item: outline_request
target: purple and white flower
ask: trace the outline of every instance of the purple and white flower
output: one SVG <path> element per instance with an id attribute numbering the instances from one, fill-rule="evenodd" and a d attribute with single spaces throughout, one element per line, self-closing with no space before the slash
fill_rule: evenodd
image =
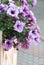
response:
<path id="1" fill-rule="evenodd" d="M 33 40 L 34 44 L 37 45 L 40 41 L 40 30 L 38 26 L 37 26 L 35 30 L 33 30 L 29 31 L 29 33 L 28 38 Z"/>
<path id="2" fill-rule="evenodd" d="M 22 6 L 18 7 L 19 13 L 22 13 L 24 8 L 25 7 Z"/>
<path id="3" fill-rule="evenodd" d="M 23 12 L 20 14 L 23 19 L 26 20 L 26 18 L 27 14 L 24 12 Z"/>
<path id="4" fill-rule="evenodd" d="M 37 37 L 33 39 L 33 41 L 34 45 L 38 45 L 40 42 L 40 37 Z"/>
<path id="5" fill-rule="evenodd" d="M 28 16 L 30 21 L 35 22 L 36 24 L 36 19 L 32 11 L 29 11 L 29 15 Z"/>
<path id="6" fill-rule="evenodd" d="M 3 45 L 3 49 L 7 51 L 12 48 L 13 42 L 12 44 L 11 40 L 7 40 L 9 39 L 5 40 L 5 43 Z"/>
<path id="7" fill-rule="evenodd" d="M 30 6 L 23 5 L 24 9 L 22 10 L 26 13 L 27 13 L 28 16 L 30 10 L 29 7 Z"/>
<path id="8" fill-rule="evenodd" d="M 32 26 L 36 26 L 34 25 L 38 22 L 36 22 L 36 18 L 31 10 L 30 12 L 29 10 L 28 20 L 29 18 L 29 24 L 27 25 Z"/>
<path id="9" fill-rule="evenodd" d="M 19 12 L 17 6 L 13 4 L 11 4 L 7 11 L 7 15 L 10 16 L 11 16 L 17 19 L 18 18 L 20 18 L 18 16 Z"/>
<path id="10" fill-rule="evenodd" d="M 37 37 L 41 37 L 40 36 L 36 30 L 32 30 L 30 31 L 29 32 L 29 37 L 33 38 L 32 39 Z"/>
<path id="11" fill-rule="evenodd" d="M 22 18 L 25 20 L 27 15 L 26 12 L 22 11 L 24 10 L 24 7 L 22 6 L 19 7 L 19 12 Z"/>
<path id="12" fill-rule="evenodd" d="M 18 6 L 13 3 L 11 3 L 10 2 L 9 7 L 15 8 L 13 9 L 18 9 Z"/>
<path id="13" fill-rule="evenodd" d="M 3 8 L 4 11 L 6 12 L 8 8 L 8 5 L 4 5 Z"/>
<path id="14" fill-rule="evenodd" d="M 27 19 L 25 18 L 27 17 L 29 13 L 29 9 L 28 6 L 22 5 L 24 6 L 20 6 L 19 8 L 19 12 L 23 19 Z"/>
<path id="15" fill-rule="evenodd" d="M 23 31 L 25 24 L 25 23 L 19 21 L 15 21 L 17 22 L 14 24 L 14 30 L 15 30 L 20 33 Z"/>
<path id="16" fill-rule="evenodd" d="M 0 11 L 2 11 L 4 6 L 3 4 L 0 4 Z"/>
<path id="17" fill-rule="evenodd" d="M 0 4 L 0 12 L 6 12 L 8 8 L 8 5 Z"/>
<path id="18" fill-rule="evenodd" d="M 26 42 L 27 43 L 21 42 L 21 48 L 25 49 L 29 49 L 30 47 L 30 43 L 28 39 Z"/>

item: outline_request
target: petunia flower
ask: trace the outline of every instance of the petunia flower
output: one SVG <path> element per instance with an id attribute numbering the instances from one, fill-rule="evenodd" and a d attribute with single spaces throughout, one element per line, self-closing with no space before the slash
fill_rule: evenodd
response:
<path id="1" fill-rule="evenodd" d="M 33 40 L 34 44 L 37 45 L 40 41 L 40 30 L 38 26 L 34 29 L 36 30 L 33 30 L 29 31 L 29 33 L 28 38 Z"/>
<path id="2" fill-rule="evenodd" d="M 23 12 L 24 7 L 22 6 L 20 6 L 18 7 L 19 13 Z"/>
<path id="3" fill-rule="evenodd" d="M 18 6 L 13 3 L 11 3 L 10 2 L 9 7 L 11 7 L 15 9 L 17 8 L 18 10 Z"/>
<path id="4" fill-rule="evenodd" d="M 3 49 L 7 51 L 12 48 L 13 42 L 12 44 L 11 40 L 6 39 L 4 44 L 3 45 Z"/>
<path id="5" fill-rule="evenodd" d="M 29 32 L 29 37 L 31 37 L 33 39 L 37 37 L 41 37 L 40 36 L 36 30 L 32 30 L 30 31 Z"/>
<path id="6" fill-rule="evenodd" d="M 38 26 L 33 30 L 29 31 L 29 36 L 31 36 L 33 38 L 40 37 L 40 30 Z"/>
<path id="7" fill-rule="evenodd" d="M 29 7 L 30 6 L 23 5 L 24 9 L 22 10 L 26 13 L 27 13 L 28 16 L 30 10 Z"/>
<path id="8" fill-rule="evenodd" d="M 14 24 L 14 30 L 15 30 L 20 33 L 23 31 L 25 24 L 25 23 L 19 21 L 15 21 L 17 22 Z"/>
<path id="9" fill-rule="evenodd" d="M 28 18 L 30 21 L 32 25 L 33 23 L 33 26 L 36 22 L 36 18 L 31 10 L 29 12 Z"/>
<path id="10" fill-rule="evenodd" d="M 27 14 L 24 12 L 23 12 L 20 14 L 23 19 L 26 20 L 26 18 Z"/>
<path id="11" fill-rule="evenodd" d="M 23 19 L 27 19 L 26 18 L 28 15 L 30 10 L 29 10 L 28 6 L 24 5 L 19 7 L 19 12 Z"/>
<path id="12" fill-rule="evenodd" d="M 11 4 L 7 11 L 7 15 L 10 16 L 11 16 L 17 19 L 18 17 L 19 12 L 17 6 L 14 5 L 13 7 L 12 4 Z"/>
<path id="13" fill-rule="evenodd" d="M 0 4 L 0 12 L 6 12 L 8 8 L 8 5 L 4 4 Z"/>
<path id="14" fill-rule="evenodd" d="M 4 5 L 2 4 L 0 4 L 0 12 L 4 11 L 3 10 Z"/>
<path id="15" fill-rule="evenodd" d="M 29 49 L 30 45 L 30 43 L 28 39 L 26 42 L 27 43 L 21 42 L 21 48 L 25 49 Z"/>
<path id="16" fill-rule="evenodd" d="M 40 37 L 37 37 L 33 39 L 33 41 L 34 45 L 38 45 L 40 42 Z"/>
<path id="17" fill-rule="evenodd" d="M 6 12 L 8 8 L 8 5 L 4 5 L 3 7 L 3 11 L 5 11 Z"/>

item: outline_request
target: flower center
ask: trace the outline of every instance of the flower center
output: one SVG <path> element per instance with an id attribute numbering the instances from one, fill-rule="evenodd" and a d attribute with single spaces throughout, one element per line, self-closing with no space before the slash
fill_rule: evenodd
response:
<path id="1" fill-rule="evenodd" d="M 35 31 L 32 31 L 32 33 L 35 33 Z"/>
<path id="2" fill-rule="evenodd" d="M 32 31 L 33 34 L 35 34 L 35 31 Z"/>
<path id="3" fill-rule="evenodd" d="M 19 25 L 18 23 L 17 27 L 21 26 Z"/>
<path id="4" fill-rule="evenodd" d="M 10 43 L 8 40 L 7 44 L 9 45 Z"/>
<path id="5" fill-rule="evenodd" d="M 31 32 L 36 35 L 36 32 L 34 31 Z"/>
<path id="6" fill-rule="evenodd" d="M 13 15 L 15 11 L 11 11 L 11 12 Z"/>
<path id="7" fill-rule="evenodd" d="M 37 38 L 35 38 L 35 41 L 37 41 Z"/>

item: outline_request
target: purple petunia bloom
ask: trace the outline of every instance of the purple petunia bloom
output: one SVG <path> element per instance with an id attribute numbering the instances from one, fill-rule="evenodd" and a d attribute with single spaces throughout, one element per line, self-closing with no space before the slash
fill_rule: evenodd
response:
<path id="1" fill-rule="evenodd" d="M 2 11 L 6 12 L 8 8 L 8 5 L 0 4 L 0 11 L 1 11 L 4 12 Z"/>
<path id="2" fill-rule="evenodd" d="M 33 30 L 29 31 L 29 33 L 28 38 L 33 40 L 34 44 L 37 45 L 40 41 L 40 30 L 38 26 L 37 26 L 35 30 Z"/>
<path id="3" fill-rule="evenodd" d="M 32 30 L 30 31 L 29 32 L 29 37 L 31 37 L 33 39 L 37 37 L 41 37 L 40 36 L 36 30 Z"/>
<path id="4" fill-rule="evenodd" d="M 24 5 L 19 7 L 19 12 L 23 19 L 25 20 L 27 16 L 28 15 L 30 10 L 29 10 L 28 6 Z"/>
<path id="5" fill-rule="evenodd" d="M 4 11 L 3 10 L 4 5 L 2 4 L 0 4 L 0 12 Z"/>
<path id="6" fill-rule="evenodd" d="M 18 21 L 17 20 L 14 26 L 14 30 L 15 30 L 20 33 L 23 31 L 25 24 L 25 23 Z"/>
<path id="7" fill-rule="evenodd" d="M 17 8 L 18 10 L 18 6 L 13 3 L 11 3 L 10 2 L 9 7 L 11 7 L 15 9 Z"/>
<path id="8" fill-rule="evenodd" d="M 36 18 L 31 10 L 30 12 L 29 10 L 28 18 L 29 20 L 28 27 L 35 26 L 35 25 L 37 22 L 36 23 Z"/>
<path id="9" fill-rule="evenodd" d="M 23 12 L 20 14 L 25 21 L 26 19 L 27 14 L 24 12 Z"/>
<path id="10" fill-rule="evenodd" d="M 28 15 L 30 10 L 29 7 L 30 6 L 23 5 L 24 9 L 22 10 Z"/>
<path id="11" fill-rule="evenodd" d="M 28 14 L 29 19 L 32 23 L 36 23 L 36 19 L 32 11 L 29 11 L 29 16 Z"/>
<path id="12" fill-rule="evenodd" d="M 37 0 L 32 0 L 32 6 L 35 6 L 37 2 Z"/>
<path id="13" fill-rule="evenodd" d="M 23 12 L 24 7 L 23 6 L 19 6 L 21 7 L 18 7 L 19 13 Z"/>
<path id="14" fill-rule="evenodd" d="M 19 12 L 22 18 L 25 20 L 27 15 L 25 11 L 24 12 L 24 7 L 22 6 L 19 7 Z"/>
<path id="15" fill-rule="evenodd" d="M 0 4 L 0 12 L 6 12 L 8 8 L 8 5 Z"/>
<path id="16" fill-rule="evenodd" d="M 7 11 L 7 15 L 10 16 L 14 17 L 14 18 L 18 19 L 18 16 L 19 12 L 17 6 L 13 4 L 10 4 L 10 5 Z"/>
<path id="17" fill-rule="evenodd" d="M 7 51 L 12 48 L 13 42 L 12 44 L 11 40 L 7 40 L 9 39 L 5 40 L 5 43 L 3 45 L 3 49 Z"/>
<path id="18" fill-rule="evenodd" d="M 26 42 L 27 43 L 21 42 L 21 48 L 25 49 L 29 49 L 30 45 L 30 43 L 28 39 Z"/>
<path id="19" fill-rule="evenodd" d="M 8 5 L 4 5 L 3 10 L 6 12 L 8 8 Z"/>
<path id="20" fill-rule="evenodd" d="M 33 39 L 33 43 L 36 45 L 38 45 L 40 42 L 40 37 L 37 37 Z"/>
<path id="21" fill-rule="evenodd" d="M 13 37 L 10 39 L 6 39 L 4 44 L 3 45 L 3 49 L 6 51 L 10 50 L 12 47 L 13 45 L 13 47 L 17 47 L 19 42 L 18 41 L 15 35 L 14 37 Z"/>

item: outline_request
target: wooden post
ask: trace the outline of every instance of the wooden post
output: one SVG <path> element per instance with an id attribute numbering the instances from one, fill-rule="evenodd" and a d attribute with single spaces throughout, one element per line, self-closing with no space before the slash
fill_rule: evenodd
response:
<path id="1" fill-rule="evenodd" d="M 1 65 L 17 65 L 17 50 L 12 47 L 9 51 L 3 51 L 5 50 L 1 49 Z"/>

